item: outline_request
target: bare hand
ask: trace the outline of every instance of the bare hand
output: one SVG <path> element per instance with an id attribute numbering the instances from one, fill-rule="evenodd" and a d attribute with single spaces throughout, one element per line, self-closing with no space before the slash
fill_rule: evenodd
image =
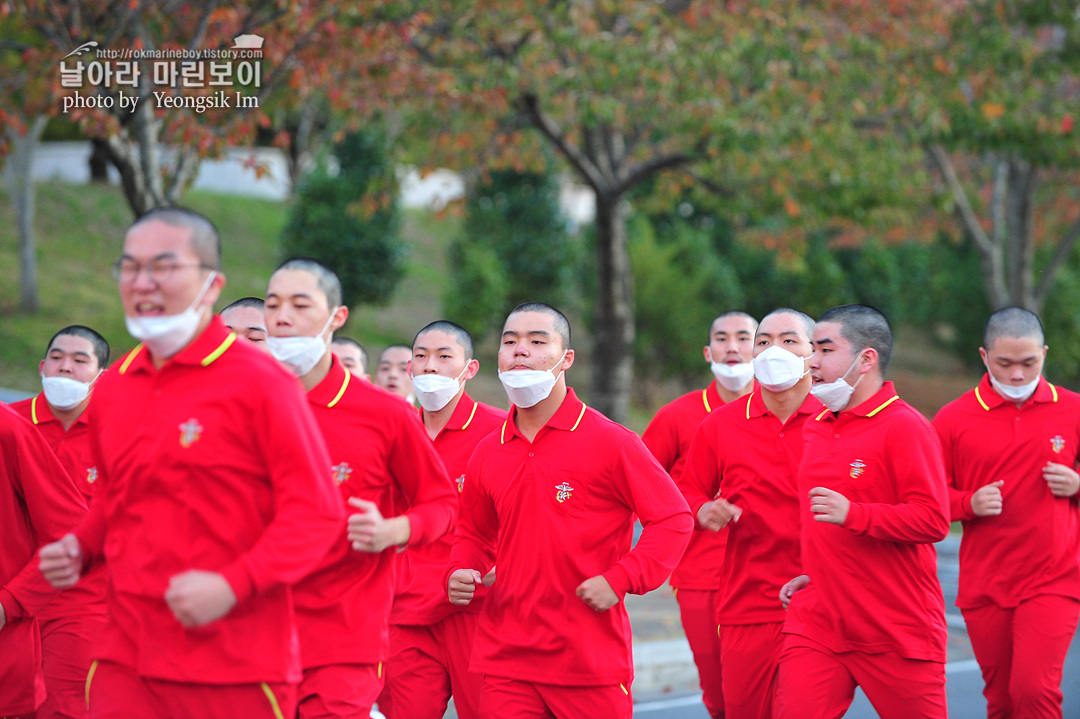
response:
<path id="1" fill-rule="evenodd" d="M 1003 504 L 1003 497 L 1000 489 L 1003 485 L 1003 480 L 999 480 L 990 484 L 985 485 L 974 492 L 971 498 L 972 511 L 977 516 L 995 516 L 1002 514 Z"/>
<path id="2" fill-rule="evenodd" d="M 618 604 L 619 598 L 608 582 L 601 574 L 583 581 L 576 589 L 576 595 L 588 606 L 595 611 L 600 612 L 605 611 Z"/>
<path id="3" fill-rule="evenodd" d="M 6 624 L 6 612 L 2 604 L 0 604 L 0 629 L 1 631 Z"/>
<path id="4" fill-rule="evenodd" d="M 172 576 L 165 594 L 165 600 L 179 622 L 186 627 L 191 628 L 208 624 L 225 616 L 237 604 L 237 599 L 227 580 L 220 573 L 196 570 L 191 570 Z"/>
<path id="5" fill-rule="evenodd" d="M 496 580 L 496 569 L 494 566 L 483 578 L 482 582 L 485 587 L 489 587 L 493 586 Z"/>
<path id="6" fill-rule="evenodd" d="M 458 606 L 466 606 L 472 601 L 477 585 L 482 582 L 481 574 L 477 570 L 469 569 L 461 569 L 453 571 L 448 580 L 448 597 L 451 604 Z"/>
<path id="7" fill-rule="evenodd" d="M 1058 497 L 1070 497 L 1080 492 L 1080 475 L 1070 467 L 1049 461 L 1043 469 L 1043 476 L 1047 483 L 1052 494 Z"/>
<path id="8" fill-rule="evenodd" d="M 407 517 L 384 518 L 375 503 L 356 497 L 349 497 L 348 504 L 361 512 L 348 516 L 347 537 L 355 551 L 378 553 L 389 547 L 408 543 L 410 527 Z"/>
<path id="9" fill-rule="evenodd" d="M 786 583 L 780 591 L 779 596 L 781 602 L 784 609 L 787 609 L 792 598 L 795 593 L 805 588 L 810 582 L 809 576 L 804 574 L 796 577 Z"/>
<path id="10" fill-rule="evenodd" d="M 67 534 L 57 541 L 43 546 L 39 553 L 39 567 L 44 577 L 53 587 L 60 588 L 68 587 L 77 583 L 80 577 L 83 565 L 83 556 L 78 539 L 72 534 Z"/>
<path id="11" fill-rule="evenodd" d="M 850 508 L 850 502 L 844 495 L 829 489 L 821 487 L 816 487 L 810 490 L 811 510 L 814 515 L 814 520 L 838 525 L 842 525 L 846 519 Z"/>
<path id="12" fill-rule="evenodd" d="M 697 513 L 699 525 L 704 529 L 717 532 L 726 527 L 729 522 L 733 521 L 738 522 L 742 514 L 742 509 L 721 497 L 712 501 L 702 504 Z"/>

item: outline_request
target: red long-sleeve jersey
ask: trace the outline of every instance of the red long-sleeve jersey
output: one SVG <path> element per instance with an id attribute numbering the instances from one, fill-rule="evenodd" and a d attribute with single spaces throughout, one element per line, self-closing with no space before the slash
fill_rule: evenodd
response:
<path id="1" fill-rule="evenodd" d="M 602 613 L 594 611 L 575 595 L 577 587 L 585 580 L 601 574 L 620 598 L 628 592 L 641 594 L 661 585 L 681 556 L 693 527 L 687 505 L 673 482 L 635 434 L 584 405 L 571 389 L 554 415 L 529 443 L 515 426 L 513 407 L 503 425 L 480 442 L 470 460 L 464 484 L 462 512 L 446 578 L 458 567 L 486 573 L 497 563 L 498 573 L 478 621 L 471 670 L 533 682 L 581 686 L 627 683 L 632 679 L 631 630 L 623 602 Z M 635 514 L 645 527 L 634 549 L 630 549 Z"/>
<path id="2" fill-rule="evenodd" d="M 695 516 L 702 505 L 719 495 L 742 509 L 742 517 L 719 532 L 728 536 L 717 616 L 718 625 L 735 625 L 785 621 L 785 613 L 777 597 L 782 586 L 799 572 L 800 496 L 796 490 L 795 475 L 802 459 L 804 445 L 803 426 L 809 418 L 824 409 L 811 395 L 784 424 L 766 408 L 759 390 L 716 411 L 703 422 L 692 444 L 683 473 L 677 482 Z"/>
<path id="3" fill-rule="evenodd" d="M 411 533 L 408 546 L 418 546 L 433 542 L 451 530 L 457 514 L 457 494 L 416 413 L 399 398 L 367 382 L 356 381 L 334 355 L 328 376 L 307 395 L 331 456 L 324 471 L 333 478 L 341 494 L 341 503 L 349 514 L 359 511 L 346 505 L 347 498 L 356 497 L 376 503 L 383 517 L 403 515 L 409 518 Z M 304 669 L 338 663 L 375 663 L 386 659 L 389 647 L 389 617 L 394 591 L 396 546 L 375 554 L 352 550 L 343 524 L 337 541 L 315 571 L 296 586 L 295 595 Z"/>
<path id="4" fill-rule="evenodd" d="M 420 546 L 409 546 L 398 558 L 398 576 L 390 623 L 398 625 L 431 625 L 457 611 L 477 613 L 481 610 L 486 589 L 480 586 L 470 605 L 459 607 L 449 603 L 445 585 L 442 581 L 450 556 L 454 533 L 450 532 L 435 542 Z M 460 499 L 464 483 L 467 464 L 478 442 L 502 424 L 506 417 L 506 412 L 473 400 L 467 393 L 463 393 L 447 424 L 434 438 L 434 448 L 444 464 Z"/>
<path id="5" fill-rule="evenodd" d="M 1055 497 L 1041 474 L 1048 461 L 1076 468 L 1080 443 L 1080 396 L 1041 379 L 1034 394 L 1020 407 L 998 395 L 985 374 L 978 386 L 942 408 L 933 421 L 943 444 L 946 473 L 950 482 L 951 519 L 962 520 L 964 529 L 960 547 L 958 607 L 973 608 L 992 603 L 1009 609 L 1039 594 L 1057 594 L 1074 598 L 1080 597 L 1080 515 L 1077 497 Z M 999 516 L 976 517 L 970 502 L 976 489 L 1001 479 L 1003 508 Z"/>
<path id="6" fill-rule="evenodd" d="M 49 445 L 82 495 L 87 505 L 91 504 L 97 474 L 90 439 L 89 411 L 84 411 L 66 432 L 61 422 L 53 414 L 42 392 L 36 396 L 13 404 L 12 409 L 31 422 Z M 80 579 L 79 583 L 60 592 L 36 614 L 40 622 L 77 614 L 105 614 L 106 568 L 102 563 L 93 567 Z"/>
<path id="7" fill-rule="evenodd" d="M 642 440 L 663 468 L 677 481 L 683 471 L 693 438 L 703 420 L 724 404 L 713 381 L 704 389 L 685 394 L 662 407 L 654 417 L 642 435 Z M 683 557 L 671 574 L 670 585 L 675 589 L 716 590 L 720 589 L 727 534 L 701 530 L 696 524 Z"/>
<path id="8" fill-rule="evenodd" d="M 85 501 L 48 445 L 32 425 L 7 406 L 0 405 L 0 525 L 3 529 L 3 540 L 0 544 L 0 604 L 4 609 L 6 622 L 0 632 L 0 715 L 15 715 L 32 712 L 45 697 L 41 666 L 41 652 L 37 618 L 33 615 L 43 607 L 55 593 L 45 582 L 37 566 L 36 551 L 42 544 L 55 540 L 72 529 L 86 514 Z"/>
<path id="9" fill-rule="evenodd" d="M 801 561 L 811 583 L 792 597 L 783 631 L 809 638 L 836 652 L 857 651 L 868 653 L 893 652 L 908 658 L 944 662 L 947 634 L 942 593 L 936 572 L 936 551 L 932 544 L 944 538 L 949 529 L 948 494 L 939 441 L 928 420 L 898 397 L 891 382 L 885 382 L 877 393 L 859 405 L 836 414 L 824 409 L 804 425 L 805 448 L 796 483 L 802 505 Z M 815 521 L 810 510 L 809 491 L 820 486 L 843 494 L 852 503 L 843 526 Z"/>
<path id="10" fill-rule="evenodd" d="M 109 567 L 108 621 L 100 639 L 99 656 L 135 669 L 140 675 L 173 681 L 215 684 L 299 681 L 301 674 L 291 585 L 313 569 L 341 533 L 345 513 L 328 472 L 329 456 L 299 382 L 268 355 L 239 341 L 216 316 L 203 332 L 158 370 L 140 344 L 98 379 L 90 418 L 99 485 L 88 518 L 75 532 L 84 551 L 91 558 L 104 557 Z M 171 576 L 192 569 L 220 572 L 229 583 L 239 602 L 225 617 L 204 627 L 185 629 L 173 615 L 163 598 Z"/>

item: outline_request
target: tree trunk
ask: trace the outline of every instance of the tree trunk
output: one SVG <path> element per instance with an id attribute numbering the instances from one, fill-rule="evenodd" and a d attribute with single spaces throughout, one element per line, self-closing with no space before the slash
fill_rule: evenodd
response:
<path id="1" fill-rule="evenodd" d="M 92 138 L 92 151 L 88 161 L 91 182 L 104 184 L 108 182 L 108 168 L 110 161 L 108 150 L 104 141 L 98 138 Z"/>
<path id="2" fill-rule="evenodd" d="M 19 236 L 20 283 L 19 304 L 20 312 L 33 313 L 39 309 L 39 301 L 36 262 L 36 244 L 33 223 L 34 219 L 35 187 L 32 178 L 33 156 L 48 120 L 47 116 L 35 116 L 30 122 L 25 135 L 20 135 L 14 131 L 8 132 L 13 148 L 9 161 L 8 184 L 15 212 Z"/>
<path id="3" fill-rule="evenodd" d="M 627 245 L 625 207 L 621 195 L 604 195 L 597 192 L 596 203 L 597 264 L 598 276 L 594 338 L 593 379 L 590 391 L 590 404 L 614 421 L 625 424 L 628 419 L 633 378 L 633 346 L 635 334 L 633 304 L 633 282 Z"/>
<path id="4" fill-rule="evenodd" d="M 1042 271 L 1042 280 L 1036 283 L 1034 263 L 1033 199 L 1038 183 L 1038 170 L 1023 158 L 1005 155 L 992 157 L 989 161 L 993 169 L 993 186 L 989 208 L 990 230 L 986 231 L 976 213 L 946 151 L 941 146 L 933 145 L 928 148 L 930 156 L 937 165 L 953 196 L 957 216 L 966 235 L 974 244 L 980 255 L 984 286 L 989 306 L 995 311 L 1007 306 L 1018 306 L 1040 314 L 1054 277 L 1080 239 L 1080 220 L 1057 241 L 1053 255 Z"/>

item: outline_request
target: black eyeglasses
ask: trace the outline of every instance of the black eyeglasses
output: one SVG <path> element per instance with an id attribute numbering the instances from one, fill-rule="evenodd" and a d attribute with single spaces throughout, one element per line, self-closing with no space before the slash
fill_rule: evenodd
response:
<path id="1" fill-rule="evenodd" d="M 183 263 L 173 259 L 156 259 L 144 265 L 130 258 L 120 258 L 111 264 L 111 272 L 113 277 L 118 283 L 125 284 L 133 283 L 144 269 L 150 280 L 155 283 L 163 283 L 170 279 L 175 272 L 181 269 L 197 267 L 203 269 L 215 269 L 202 263 Z"/>

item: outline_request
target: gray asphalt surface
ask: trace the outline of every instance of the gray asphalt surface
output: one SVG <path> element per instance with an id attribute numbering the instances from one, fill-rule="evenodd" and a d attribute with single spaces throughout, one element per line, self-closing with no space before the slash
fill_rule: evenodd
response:
<path id="1" fill-rule="evenodd" d="M 983 683 L 977 664 L 971 657 L 970 644 L 962 627 L 962 619 L 955 605 L 957 575 L 956 540 L 947 541 L 945 545 L 939 545 L 939 564 L 938 571 L 946 601 L 947 612 L 950 616 L 950 658 L 947 667 L 947 694 L 950 719 L 986 719 L 986 702 L 982 695 Z M 635 706 L 635 716 L 647 719 L 709 719 L 697 692 L 658 699 L 646 698 Z M 1080 719 L 1080 640 L 1074 638 L 1066 661 L 1062 688 L 1064 695 L 1063 715 L 1065 719 Z M 876 719 L 878 715 L 861 691 L 857 691 L 855 699 L 845 717 L 852 719 Z"/>

